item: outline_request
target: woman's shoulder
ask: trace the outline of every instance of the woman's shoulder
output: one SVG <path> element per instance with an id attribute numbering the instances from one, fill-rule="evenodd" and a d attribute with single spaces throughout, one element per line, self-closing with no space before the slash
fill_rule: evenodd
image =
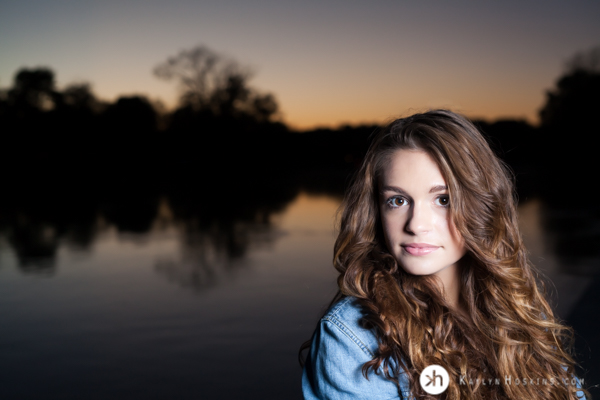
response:
<path id="1" fill-rule="evenodd" d="M 356 297 L 346 296 L 335 303 L 330 307 L 321 319 L 323 321 L 343 321 L 349 323 L 356 323 L 356 321 L 360 321 L 366 314 L 363 307 L 360 302 Z"/>
<path id="2" fill-rule="evenodd" d="M 354 297 L 346 297 L 333 304 L 321 319 L 321 323 L 333 325 L 338 329 L 357 345 L 365 354 L 369 359 L 373 358 L 378 347 L 377 339 L 374 331 L 365 326 L 363 320 L 366 314 L 358 299 Z"/>
<path id="3" fill-rule="evenodd" d="M 398 386 L 393 382 L 385 378 L 381 366 L 376 373 L 371 370 L 364 375 L 363 367 L 365 363 L 373 359 L 378 347 L 377 337 L 374 331 L 364 326 L 363 319 L 366 314 L 359 301 L 353 297 L 346 297 L 332 305 L 321 319 L 314 334 L 311 347 L 303 373 L 303 392 L 305 399 L 397 399 L 401 398 Z M 409 397 L 407 383 L 404 378 L 400 376 L 399 383 L 405 397 Z"/>

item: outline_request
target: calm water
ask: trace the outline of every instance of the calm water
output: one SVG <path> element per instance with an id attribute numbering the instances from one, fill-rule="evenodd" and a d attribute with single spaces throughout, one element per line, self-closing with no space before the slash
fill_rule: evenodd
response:
<path id="1" fill-rule="evenodd" d="M 82 247 L 64 236 L 58 237 L 52 226 L 39 228 L 42 239 L 56 242 L 54 255 L 23 260 L 16 246 L 5 233 L 0 240 L 0 399 L 226 399 L 231 398 L 300 399 L 300 369 L 297 359 L 298 346 L 310 337 L 319 316 L 335 292 L 336 274 L 331 265 L 334 236 L 334 218 L 339 199 L 301 193 L 265 221 L 231 223 L 229 236 L 220 239 L 220 231 L 190 229 L 194 222 L 183 223 L 174 217 L 168 199 L 159 200 L 157 215 L 148 232 L 137 234 L 121 232 L 99 215 L 94 225 L 94 233 L 88 245 Z M 576 314 L 584 304 L 587 315 L 597 314 L 597 281 L 593 277 L 598 269 L 598 258 L 585 260 L 572 270 L 553 253 L 553 237 L 542 225 L 540 202 L 532 201 L 522 205 L 520 211 L 524 234 L 534 263 L 542 268 L 556 285 L 557 312 L 565 318 Z M 598 336 L 589 326 L 581 325 L 581 340 L 592 345 Z"/>

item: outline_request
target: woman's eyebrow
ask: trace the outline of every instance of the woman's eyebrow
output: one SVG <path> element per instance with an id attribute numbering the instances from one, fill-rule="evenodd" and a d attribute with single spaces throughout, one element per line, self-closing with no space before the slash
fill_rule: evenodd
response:
<path id="1" fill-rule="evenodd" d="M 446 191 L 448 190 L 448 186 L 446 185 L 435 185 L 437 186 L 433 186 L 430 190 L 429 193 L 434 193 L 442 191 Z"/>
<path id="2" fill-rule="evenodd" d="M 394 192 L 401 194 L 406 194 L 406 192 L 402 189 L 398 187 L 392 186 L 384 186 L 381 188 L 381 192 L 391 191 Z M 447 191 L 448 189 L 447 185 L 435 185 L 430 189 L 429 193 L 434 193 L 442 191 Z"/>
<path id="3" fill-rule="evenodd" d="M 391 192 L 395 192 L 401 194 L 406 195 L 406 192 L 400 188 L 399 187 L 391 186 L 383 186 L 380 191 L 382 192 L 380 193 L 391 191 Z"/>

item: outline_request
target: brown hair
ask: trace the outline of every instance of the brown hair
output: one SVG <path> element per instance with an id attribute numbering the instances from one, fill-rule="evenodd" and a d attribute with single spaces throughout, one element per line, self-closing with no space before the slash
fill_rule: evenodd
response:
<path id="1" fill-rule="evenodd" d="M 558 322 L 544 296 L 535 271 L 529 263 L 518 227 L 514 188 L 508 169 L 495 155 L 477 128 L 464 117 L 445 110 L 435 110 L 394 121 L 374 138 L 363 163 L 345 197 L 342 207 L 340 230 L 334 249 L 334 266 L 340 273 L 338 280 L 339 296 L 357 297 L 366 312 L 365 322 L 374 328 L 379 343 L 378 354 L 362 368 L 366 378 L 369 369 L 377 372 L 381 365 L 386 377 L 395 381 L 402 371 L 407 374 L 412 394 L 417 398 L 436 398 L 424 392 L 418 383 L 420 372 L 430 364 L 441 365 L 449 372 L 451 384 L 442 397 L 450 399 L 530 398 L 551 399 L 576 399 L 576 387 L 549 383 L 572 380 L 575 360 L 565 351 L 571 342 L 572 331 Z M 450 217 L 464 240 L 467 253 L 460 263 L 462 287 L 460 299 L 472 320 L 451 312 L 433 276 L 414 276 L 405 272 L 386 248 L 380 221 L 378 180 L 392 153 L 400 149 L 418 149 L 426 152 L 436 161 L 446 181 L 450 199 Z M 537 385 L 515 385 L 514 379 L 532 379 Z M 499 384 L 484 385 L 490 378 Z M 460 378 L 473 384 L 459 385 Z M 507 384 L 505 377 L 512 377 L 512 384 Z"/>

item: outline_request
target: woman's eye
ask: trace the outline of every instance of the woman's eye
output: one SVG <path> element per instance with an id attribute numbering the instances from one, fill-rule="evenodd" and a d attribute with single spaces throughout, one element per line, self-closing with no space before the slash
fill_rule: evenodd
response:
<path id="1" fill-rule="evenodd" d="M 436 204 L 440 206 L 444 206 L 444 207 L 449 205 L 449 196 L 445 195 L 444 196 L 440 196 L 437 198 L 436 199 Z"/>
<path id="2" fill-rule="evenodd" d="M 387 202 L 390 207 L 394 208 L 403 206 L 407 204 L 406 200 L 400 197 L 394 197 L 390 199 Z"/>

